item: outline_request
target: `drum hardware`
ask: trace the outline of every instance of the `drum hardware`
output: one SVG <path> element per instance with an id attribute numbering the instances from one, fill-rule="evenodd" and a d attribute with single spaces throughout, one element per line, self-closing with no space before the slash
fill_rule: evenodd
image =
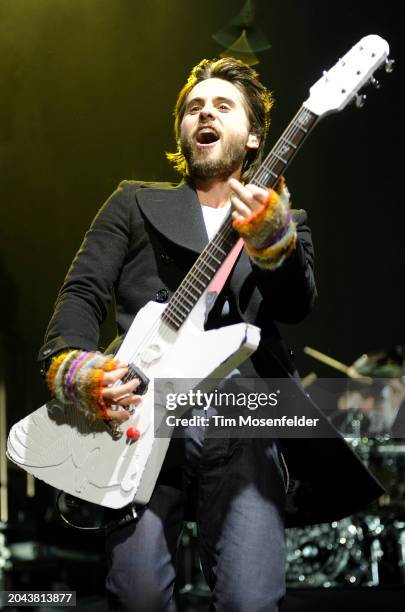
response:
<path id="1" fill-rule="evenodd" d="M 381 521 L 380 517 L 371 514 L 363 515 L 359 514 L 343 520 L 329 524 L 316 525 L 288 530 L 287 539 L 287 586 L 292 587 L 311 587 L 376 586 L 386 583 L 398 582 L 398 577 L 392 578 L 398 571 L 398 563 L 400 563 L 401 583 L 405 577 L 405 522 L 396 523 L 396 533 L 392 531 L 391 524 L 387 525 Z"/>
<path id="2" fill-rule="evenodd" d="M 388 435 L 379 436 L 369 441 L 370 453 L 369 468 L 380 481 L 386 489 L 386 493 L 379 498 L 379 507 L 384 509 L 385 512 L 392 510 L 393 515 L 405 511 L 405 444 L 401 441 L 393 439 Z"/>
<path id="3" fill-rule="evenodd" d="M 372 444 L 372 442 L 369 437 L 362 434 L 360 430 L 361 424 L 361 420 L 355 417 L 353 419 L 349 413 L 345 422 L 345 430 L 340 431 L 348 445 L 352 448 L 365 465 L 367 467 L 369 467 Z"/>
<path id="4" fill-rule="evenodd" d="M 47 556 L 47 547 L 44 545 L 36 541 L 22 541 L 20 542 L 9 543 L 9 547 L 11 554 L 12 559 L 15 560 L 28 562 L 37 560 L 39 558 Z"/>
<path id="5" fill-rule="evenodd" d="M 332 587 L 343 583 L 356 584 L 363 582 L 367 576 L 368 566 L 364 558 L 363 549 L 364 534 L 362 525 L 356 520 L 350 518 L 328 524 L 321 524 L 287 530 L 287 585 L 292 586 L 323 587 Z"/>
<path id="6" fill-rule="evenodd" d="M 394 521 L 394 527 L 401 530 L 399 534 L 398 541 L 398 565 L 400 572 L 401 578 L 403 583 L 405 583 L 405 523 L 398 521 Z"/>
<path id="7" fill-rule="evenodd" d="M 6 523 L 0 521 L 0 592 L 5 590 L 5 572 L 11 569 L 12 565 L 11 560 L 11 553 L 9 548 L 6 543 L 6 538 L 5 533 L 6 527 Z M 0 603 L 0 610 L 1 608 L 1 601 Z"/>
<path id="8" fill-rule="evenodd" d="M 376 454 L 384 456 L 388 456 L 390 458 L 400 456 L 405 456 L 405 443 L 389 443 L 384 445 L 380 445 L 376 447 Z"/>
<path id="9" fill-rule="evenodd" d="M 371 571 L 371 581 L 367 584 L 370 586 L 377 586 L 380 584 L 379 569 L 379 564 L 384 554 L 379 539 L 376 538 L 372 541 L 370 549 L 371 551 L 370 565 Z"/>
<path id="10" fill-rule="evenodd" d="M 368 533 L 371 539 L 369 547 L 370 555 L 369 553 L 370 559 L 369 558 L 370 566 L 371 578 L 367 585 L 370 586 L 378 586 L 380 583 L 380 563 L 384 553 L 381 543 L 381 536 L 383 535 L 385 527 L 381 522 L 380 517 L 371 515 L 364 516 L 364 519 Z"/>

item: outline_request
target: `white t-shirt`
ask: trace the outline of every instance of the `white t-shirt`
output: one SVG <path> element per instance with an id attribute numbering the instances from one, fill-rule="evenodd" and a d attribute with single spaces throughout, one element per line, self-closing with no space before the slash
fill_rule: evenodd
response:
<path id="1" fill-rule="evenodd" d="M 231 204 L 229 202 L 226 206 L 219 208 L 214 208 L 206 205 L 202 205 L 202 210 L 205 224 L 209 240 L 213 238 L 227 215 L 230 209 Z"/>

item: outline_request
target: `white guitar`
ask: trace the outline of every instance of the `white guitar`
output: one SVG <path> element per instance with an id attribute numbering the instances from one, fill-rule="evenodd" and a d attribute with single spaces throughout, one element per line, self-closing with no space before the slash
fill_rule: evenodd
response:
<path id="1" fill-rule="evenodd" d="M 120 426 L 122 431 L 114 432 L 105 422 L 89 420 L 77 407 L 66 408 L 52 400 L 13 426 L 9 434 L 7 454 L 10 459 L 28 472 L 52 486 L 84 500 L 112 508 L 120 508 L 132 502 L 143 504 L 149 501 L 171 438 L 155 437 L 155 430 L 165 416 L 165 410 L 155 410 L 154 380 L 158 378 L 173 380 L 173 392 L 185 391 L 176 386 L 176 379 L 189 379 L 209 386 L 210 379 L 223 378 L 255 351 L 260 341 L 260 330 L 254 326 L 242 323 L 210 331 L 204 331 L 207 287 L 238 238 L 229 217 L 205 248 L 167 305 L 150 302 L 136 316 L 117 354 L 117 358 L 138 367 L 150 380 L 149 388 L 131 418 Z M 369 35 L 361 40 L 312 86 L 309 96 L 254 176 L 252 182 L 265 187 L 274 186 L 317 121 L 327 114 L 342 110 L 351 100 L 363 100 L 358 92 L 368 81 L 375 82 L 373 72 L 385 62 L 388 71 L 393 61 L 388 60 L 389 47 L 386 41 L 375 35 Z M 140 432 L 139 440 L 133 441 L 126 434 L 131 426 Z"/>

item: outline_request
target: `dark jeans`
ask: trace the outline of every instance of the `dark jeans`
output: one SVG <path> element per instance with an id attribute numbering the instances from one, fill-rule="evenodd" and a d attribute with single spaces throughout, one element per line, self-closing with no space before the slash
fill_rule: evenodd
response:
<path id="1" fill-rule="evenodd" d="M 176 570 L 176 552 L 187 507 L 193 506 L 199 534 L 199 549 L 203 573 L 212 592 L 211 609 L 220 612 L 276 612 L 285 592 L 285 548 L 284 521 L 285 487 L 278 457 L 277 442 L 267 439 L 216 439 L 204 436 L 203 428 L 189 428 L 187 439 L 172 439 L 158 483 L 148 505 L 139 511 L 137 521 L 109 532 L 106 540 L 109 568 L 106 585 L 111 610 L 126 610 L 136 612 L 168 612 L 175 609 L 172 599 Z"/>

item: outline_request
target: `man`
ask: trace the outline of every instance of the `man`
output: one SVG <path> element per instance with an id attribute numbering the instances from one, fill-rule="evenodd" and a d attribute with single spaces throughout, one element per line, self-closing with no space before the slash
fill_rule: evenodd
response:
<path id="1" fill-rule="evenodd" d="M 262 330 L 262 343 L 250 361 L 240 368 L 244 376 L 293 377 L 296 372 L 273 321 L 298 322 L 309 312 L 315 297 L 312 244 L 304 210 L 290 213 L 287 190 L 281 183 L 278 194 L 248 182 L 259 165 L 267 129 L 271 97 L 252 69 L 230 58 L 212 62 L 205 60 L 195 67 L 177 100 L 175 128 L 178 152 L 168 156 L 185 177 L 179 187 L 124 181 L 98 214 L 64 282 L 40 357 L 47 360 L 49 387 L 61 401 L 77 400 L 88 411 L 101 418 L 127 419 L 129 405 L 142 401 L 136 394 L 138 380 L 111 387 L 127 373 L 125 365 L 96 354 L 99 330 L 114 288 L 119 332 L 124 334 L 137 311 L 149 300 L 165 301 L 179 284 L 232 205 L 233 225 L 245 240 L 245 249 L 208 318 L 207 326 L 219 326 L 243 320 L 257 324 Z M 296 515 L 288 524 L 339 518 L 363 501 L 372 500 L 380 491 L 340 440 L 336 440 L 343 460 L 338 469 L 333 466 L 335 447 L 320 439 L 309 453 L 306 440 L 284 441 L 288 465 L 282 467 L 279 443 L 272 439 L 205 439 L 203 427 L 190 428 L 184 440 L 173 439 L 151 500 L 138 514 L 137 521 L 111 531 L 106 539 L 110 565 L 107 586 L 112 610 L 170 610 L 175 576 L 176 548 L 186 510 L 192 506 L 198 524 L 201 564 L 212 593 L 213 610 L 275 611 L 284 594 L 284 541 L 285 479 L 291 471 L 294 497 L 290 499 L 289 510 Z M 342 498 L 341 468 L 347 464 L 356 486 L 360 477 L 369 489 L 346 503 Z M 303 393 L 300 400 L 312 414 L 316 410 Z M 332 481 L 326 482 L 320 463 L 328 466 Z"/>

